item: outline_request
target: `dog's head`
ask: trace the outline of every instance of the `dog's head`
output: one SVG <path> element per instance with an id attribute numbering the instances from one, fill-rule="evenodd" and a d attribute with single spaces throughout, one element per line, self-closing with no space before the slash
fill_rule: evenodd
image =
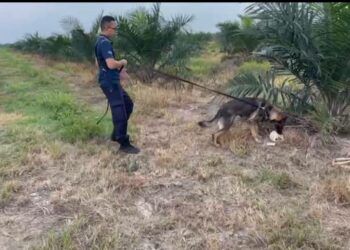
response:
<path id="1" fill-rule="evenodd" d="M 284 127 L 287 119 L 288 117 L 286 114 L 279 109 L 274 106 L 270 105 L 269 106 L 269 120 L 275 123 L 275 128 L 277 132 L 277 133 L 281 135 L 283 132 Z"/>
<path id="2" fill-rule="evenodd" d="M 282 134 L 286 121 L 288 117 L 286 114 L 276 107 L 266 102 L 261 102 L 258 108 L 252 113 L 248 119 L 249 121 L 256 120 L 264 121 L 268 120 L 274 123 L 275 124 L 275 128 L 278 134 Z"/>

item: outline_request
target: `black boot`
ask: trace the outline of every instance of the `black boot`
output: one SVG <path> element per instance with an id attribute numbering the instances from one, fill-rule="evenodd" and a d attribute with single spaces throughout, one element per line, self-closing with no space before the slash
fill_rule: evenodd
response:
<path id="1" fill-rule="evenodd" d="M 116 136 L 116 129 L 113 129 L 113 131 L 110 137 L 111 141 L 118 142 L 119 142 L 119 141 Z M 129 142 L 133 142 L 134 141 L 128 138 Z"/>
<path id="2" fill-rule="evenodd" d="M 117 141 L 116 134 L 116 129 L 113 129 L 113 131 L 111 135 L 110 139 L 115 142 Z"/>
<path id="3" fill-rule="evenodd" d="M 138 154 L 140 151 L 141 150 L 131 144 L 124 144 L 122 145 L 121 145 L 119 150 L 125 153 L 130 154 Z"/>
<path id="4" fill-rule="evenodd" d="M 119 150 L 125 153 L 132 154 L 136 154 L 140 152 L 140 149 L 139 149 L 131 144 L 129 138 L 129 136 L 125 137 L 127 138 L 123 138 L 123 140 L 118 140 L 119 144 L 120 144 L 120 148 Z"/>

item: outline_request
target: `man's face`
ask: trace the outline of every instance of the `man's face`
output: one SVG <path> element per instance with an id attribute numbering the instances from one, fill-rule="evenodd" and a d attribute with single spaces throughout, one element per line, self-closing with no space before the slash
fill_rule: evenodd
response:
<path id="1" fill-rule="evenodd" d="M 117 33 L 117 25 L 115 21 L 113 21 L 109 23 L 107 27 L 107 35 L 110 37 L 112 37 L 116 35 Z"/>

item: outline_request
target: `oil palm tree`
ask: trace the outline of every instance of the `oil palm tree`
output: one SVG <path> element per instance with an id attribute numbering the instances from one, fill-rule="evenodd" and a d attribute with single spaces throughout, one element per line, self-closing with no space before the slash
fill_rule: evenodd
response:
<path id="1" fill-rule="evenodd" d="M 349 3 L 296 3 L 256 3 L 249 6 L 246 11 L 251 17 L 258 20 L 257 31 L 264 38 L 258 49 L 256 54 L 267 58 L 273 63 L 275 72 L 281 73 L 286 72 L 293 75 L 303 88 L 299 93 L 285 92 L 293 95 L 300 100 L 305 110 L 315 105 L 321 99 L 325 102 L 330 115 L 341 115 L 350 104 L 349 64 L 350 46 L 349 42 L 350 10 L 345 8 Z M 232 86 L 236 82 L 231 80 L 230 94 L 245 94 L 244 86 Z M 249 89 L 261 88 L 261 81 L 250 81 Z M 281 100 L 282 91 L 276 90 L 274 95 L 280 95 L 280 99 L 270 96 L 274 100 Z"/>
<path id="2" fill-rule="evenodd" d="M 164 68 L 170 64 L 174 65 L 191 54 L 191 46 L 179 46 L 177 38 L 183 28 L 194 18 L 191 16 L 178 15 L 168 22 L 161 14 L 160 9 L 160 3 L 155 3 L 151 11 L 141 8 L 134 11 L 125 16 L 117 16 L 116 18 L 118 25 L 118 37 L 115 42 L 117 48 L 123 53 L 122 56 L 127 58 L 131 66 L 137 66 L 139 72 L 143 72 L 141 79 L 145 82 L 151 82 L 155 75 L 152 69 L 159 68 Z"/>
<path id="3" fill-rule="evenodd" d="M 86 32 L 78 19 L 74 17 L 69 16 L 62 19 L 61 24 L 63 28 L 67 33 L 70 38 L 71 42 L 71 49 L 73 58 L 86 60 L 90 62 L 90 63 L 94 63 L 95 57 L 94 52 L 94 48 L 100 24 L 100 21 L 103 15 L 102 11 L 97 17 L 93 23 L 91 28 L 89 32 Z"/>
<path id="4" fill-rule="evenodd" d="M 234 54 L 240 52 L 244 53 L 246 57 L 250 53 L 256 48 L 259 43 L 261 39 L 255 31 L 255 24 L 252 18 L 248 16 L 239 15 L 240 22 L 235 21 L 234 23 L 229 21 L 217 24 L 217 26 L 220 30 L 218 36 L 220 44 L 223 50 L 229 54 Z"/>

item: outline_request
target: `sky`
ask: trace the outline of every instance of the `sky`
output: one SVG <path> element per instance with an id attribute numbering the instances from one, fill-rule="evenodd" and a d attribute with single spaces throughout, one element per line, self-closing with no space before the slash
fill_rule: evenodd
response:
<path id="1" fill-rule="evenodd" d="M 150 10 L 154 3 L 150 2 L 144 3 L 140 2 L 118 3 L 44 3 L 12 3 L 0 3 L 0 44 L 8 43 L 12 43 L 24 38 L 26 34 L 33 34 L 37 31 L 40 36 L 46 37 L 56 33 L 64 34 L 60 21 L 65 17 L 70 16 L 77 18 L 82 24 L 86 30 L 90 30 L 92 23 L 103 10 L 104 14 L 123 15 L 140 7 L 144 7 Z M 239 3 L 240 2 L 232 3 L 218 2 L 212 3 L 208 2 L 202 3 L 190 3 L 186 2 L 179 3 L 176 2 L 172 3 L 161 3 L 161 14 L 168 20 L 177 15 L 193 15 L 194 19 L 188 24 L 187 29 L 194 32 L 215 32 L 219 31 L 215 24 L 222 22 L 239 20 L 238 15 L 244 14 L 244 10 L 250 3 L 245 2 Z"/>

